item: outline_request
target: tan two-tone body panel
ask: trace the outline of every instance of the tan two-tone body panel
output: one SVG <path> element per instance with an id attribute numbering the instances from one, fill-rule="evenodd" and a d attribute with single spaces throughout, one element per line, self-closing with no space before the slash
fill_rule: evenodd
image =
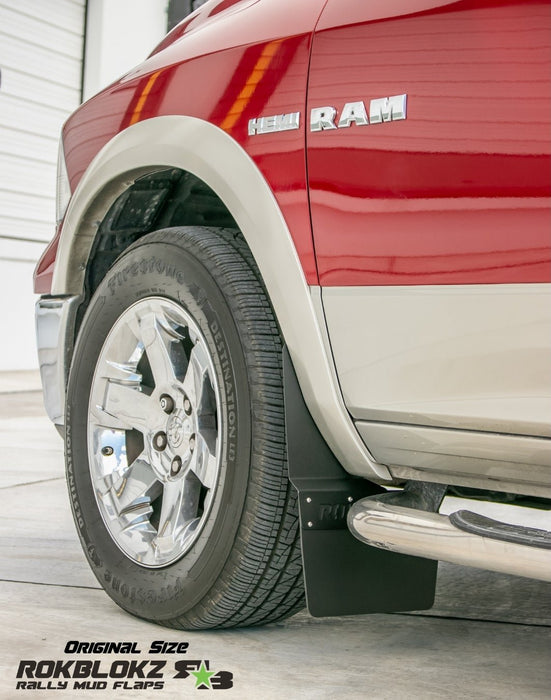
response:
<path id="1" fill-rule="evenodd" d="M 397 478 L 416 478 L 545 495 L 551 492 L 551 284 L 526 285 L 485 285 L 324 288 L 323 303 L 338 376 L 346 405 L 375 458 L 390 466 L 391 471 Z"/>

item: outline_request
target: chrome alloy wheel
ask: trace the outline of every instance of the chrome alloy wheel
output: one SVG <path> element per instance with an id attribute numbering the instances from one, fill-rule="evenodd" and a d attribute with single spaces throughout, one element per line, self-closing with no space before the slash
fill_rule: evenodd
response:
<path id="1" fill-rule="evenodd" d="M 220 394 L 212 358 L 203 335 L 191 316 L 175 302 L 161 297 L 150 297 L 134 303 L 117 319 L 103 345 L 92 381 L 88 414 L 88 453 L 92 485 L 101 516 L 114 542 L 132 560 L 143 566 L 152 568 L 165 566 L 181 558 L 195 543 L 209 514 L 217 487 L 221 458 L 221 427 Z"/>

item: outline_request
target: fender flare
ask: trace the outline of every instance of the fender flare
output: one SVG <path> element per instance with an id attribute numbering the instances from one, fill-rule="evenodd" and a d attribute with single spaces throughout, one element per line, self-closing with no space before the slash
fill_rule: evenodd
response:
<path id="1" fill-rule="evenodd" d="M 341 395 L 325 326 L 320 287 L 308 286 L 291 236 L 276 200 L 264 177 L 246 151 L 224 131 L 204 120 L 186 116 L 161 116 L 139 122 L 119 133 L 100 150 L 84 174 L 71 199 L 61 233 L 51 291 L 51 295 L 80 295 L 83 291 L 86 266 L 100 221 L 115 198 L 139 176 L 158 168 L 176 167 L 191 173 L 205 182 L 223 201 L 242 232 L 258 265 L 287 345 L 308 408 L 324 438 L 339 461 L 348 472 L 377 481 L 392 481 L 387 468 L 374 460 L 358 434 Z"/>

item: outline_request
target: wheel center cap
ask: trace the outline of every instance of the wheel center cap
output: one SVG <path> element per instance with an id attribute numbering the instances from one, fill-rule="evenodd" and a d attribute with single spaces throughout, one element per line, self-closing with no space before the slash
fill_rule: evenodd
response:
<path id="1" fill-rule="evenodd" d="M 173 449 L 176 449 L 180 447 L 186 438 L 189 438 L 190 432 L 189 420 L 178 413 L 171 415 L 167 423 L 167 427 L 166 432 L 169 446 Z"/>

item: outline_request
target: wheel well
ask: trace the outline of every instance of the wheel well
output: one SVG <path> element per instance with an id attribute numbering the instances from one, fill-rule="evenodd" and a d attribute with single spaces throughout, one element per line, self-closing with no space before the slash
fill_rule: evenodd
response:
<path id="1" fill-rule="evenodd" d="M 209 186 L 191 173 L 175 168 L 148 173 L 136 179 L 133 184 L 117 197 L 100 223 L 87 266 L 85 285 L 86 291 L 86 301 L 90 298 L 117 257 L 130 245 L 144 235 L 158 229 L 174 226 L 185 226 L 236 227 L 236 223 L 224 203 Z"/>

